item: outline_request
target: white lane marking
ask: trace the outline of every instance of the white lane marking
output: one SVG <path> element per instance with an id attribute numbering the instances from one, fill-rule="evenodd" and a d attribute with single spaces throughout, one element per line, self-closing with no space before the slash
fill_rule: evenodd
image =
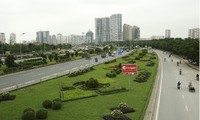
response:
<path id="1" fill-rule="evenodd" d="M 184 99 L 184 95 L 182 95 L 183 100 Z"/>
<path id="2" fill-rule="evenodd" d="M 39 74 L 38 74 L 31 76 L 34 77 L 39 76 L 45 74 L 43 73 Z"/>
<path id="3" fill-rule="evenodd" d="M 188 108 L 186 104 L 185 109 L 186 107 L 186 111 L 188 111 Z"/>
<path id="4" fill-rule="evenodd" d="M 25 82 L 25 84 L 33 83 L 35 81 L 33 80 Z"/>
<path id="5" fill-rule="evenodd" d="M 159 93 L 158 100 L 157 107 L 155 120 L 158 120 L 158 115 L 160 103 L 161 92 L 162 86 L 163 72 L 163 63 L 159 62 L 161 63 L 161 75 L 160 82 L 159 91 L 158 95 Z M 159 57 L 160 57 L 160 56 L 159 55 Z"/>

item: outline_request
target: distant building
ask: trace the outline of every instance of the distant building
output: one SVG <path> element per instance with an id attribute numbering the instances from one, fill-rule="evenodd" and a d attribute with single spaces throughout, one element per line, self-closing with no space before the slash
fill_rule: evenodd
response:
<path id="1" fill-rule="evenodd" d="M 110 41 L 122 41 L 122 14 L 114 14 L 110 16 Z"/>
<path id="2" fill-rule="evenodd" d="M 6 41 L 5 33 L 0 33 L 0 43 L 3 43 L 3 45 Z"/>
<path id="3" fill-rule="evenodd" d="M 194 29 L 189 29 L 188 32 L 188 38 L 197 39 L 199 39 L 199 28 L 192 28 Z"/>
<path id="4" fill-rule="evenodd" d="M 51 44 L 56 45 L 57 45 L 57 39 L 56 35 L 52 35 L 51 38 Z"/>
<path id="5" fill-rule="evenodd" d="M 102 19 L 100 18 L 95 18 L 95 42 L 97 43 L 101 43 L 102 39 Z"/>
<path id="6" fill-rule="evenodd" d="M 11 33 L 10 36 L 10 42 L 9 40 L 10 45 L 12 45 L 16 44 L 16 34 L 15 33 Z"/>
<path id="7" fill-rule="evenodd" d="M 86 34 L 86 41 L 84 42 L 89 43 L 93 43 L 94 41 L 94 34 L 90 29 Z"/>
<path id="8" fill-rule="evenodd" d="M 132 39 L 132 26 L 127 24 L 124 24 L 123 27 L 123 40 L 127 41 L 131 41 Z"/>
<path id="9" fill-rule="evenodd" d="M 37 35 L 36 39 L 39 44 L 48 43 L 49 39 L 49 31 L 39 31 L 35 34 Z"/>
<path id="10" fill-rule="evenodd" d="M 165 38 L 170 38 L 171 36 L 171 30 L 170 29 L 166 29 L 165 32 Z"/>
<path id="11" fill-rule="evenodd" d="M 164 39 L 164 36 L 151 36 L 151 40 L 157 39 L 155 40 Z"/>
<path id="12" fill-rule="evenodd" d="M 140 39 L 140 28 L 134 25 L 132 28 L 132 38 L 133 40 Z"/>
<path id="13" fill-rule="evenodd" d="M 58 33 L 60 34 L 57 34 L 57 44 L 63 44 L 63 38 L 62 34 Z"/>

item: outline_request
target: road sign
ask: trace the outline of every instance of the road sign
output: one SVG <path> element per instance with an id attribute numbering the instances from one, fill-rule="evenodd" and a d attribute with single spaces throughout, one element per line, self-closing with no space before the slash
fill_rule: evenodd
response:
<path id="1" fill-rule="evenodd" d="M 122 64 L 122 73 L 126 75 L 136 75 L 137 71 L 137 65 L 135 64 Z"/>

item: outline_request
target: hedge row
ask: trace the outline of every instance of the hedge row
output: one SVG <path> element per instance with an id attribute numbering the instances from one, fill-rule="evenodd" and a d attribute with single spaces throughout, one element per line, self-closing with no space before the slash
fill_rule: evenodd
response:
<path id="1" fill-rule="evenodd" d="M 88 67 L 90 68 L 87 68 L 76 71 L 73 72 L 68 74 L 68 77 L 75 77 L 79 75 L 81 75 L 88 72 L 92 70 L 94 70 L 94 68 L 92 67 Z"/>
<path id="2" fill-rule="evenodd" d="M 16 95 L 10 95 L 9 92 L 4 92 L 6 93 L 1 93 L 0 96 L 0 103 L 1 101 L 14 100 L 16 97 Z"/>

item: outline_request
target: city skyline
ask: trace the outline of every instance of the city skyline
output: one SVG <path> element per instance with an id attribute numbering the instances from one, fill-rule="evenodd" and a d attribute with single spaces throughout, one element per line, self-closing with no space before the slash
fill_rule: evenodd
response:
<path id="1" fill-rule="evenodd" d="M 151 0 L 153 1 L 141 0 L 134 1 L 130 0 L 118 1 L 110 0 L 108 1 L 104 0 L 100 1 L 84 0 L 85 1 L 77 0 L 71 1 L 53 0 L 47 1 L 31 0 L 27 1 L 23 0 L 17 0 L 15 1 L 7 0 L 1 2 L 1 12 L 0 33 L 5 33 L 6 37 L 6 40 L 9 39 L 9 35 L 12 33 L 16 33 L 17 43 L 19 40 L 36 40 L 36 31 L 50 31 L 51 35 L 60 33 L 64 35 L 77 34 L 86 33 L 89 29 L 94 32 L 95 30 L 94 19 L 101 17 L 109 16 L 112 14 L 118 13 L 122 14 L 123 19 L 122 24 L 127 23 L 131 25 L 136 25 L 140 26 L 141 34 L 140 38 L 149 38 L 153 35 L 164 35 L 164 30 L 169 29 L 174 32 L 171 33 L 171 37 L 179 37 L 184 38 L 188 37 L 188 29 L 195 28 L 199 27 L 199 16 L 198 12 L 199 8 L 199 0 L 188 1 L 190 0 L 170 0 L 166 1 L 162 0 Z M 22 36 L 19 35 L 23 33 L 27 33 Z"/>

